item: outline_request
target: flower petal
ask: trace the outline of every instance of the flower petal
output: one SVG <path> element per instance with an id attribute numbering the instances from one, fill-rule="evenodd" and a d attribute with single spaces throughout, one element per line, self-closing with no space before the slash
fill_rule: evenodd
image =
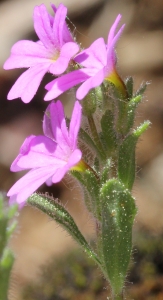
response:
<path id="1" fill-rule="evenodd" d="M 59 100 L 55 103 L 51 103 L 47 108 L 44 116 L 43 125 L 43 130 L 45 135 L 56 141 L 59 145 L 63 152 L 62 155 L 66 157 L 76 148 L 76 144 L 77 136 L 80 126 L 81 118 L 81 107 L 77 100 L 74 106 L 70 123 L 69 132 L 68 131 L 66 124 L 63 107 L 62 103 Z"/>
<path id="2" fill-rule="evenodd" d="M 112 65 L 112 70 L 113 68 L 116 63 L 116 56 L 115 51 L 114 49 L 117 42 L 120 37 L 125 26 L 125 25 L 124 23 L 112 41 L 109 46 L 107 52 L 107 66 Z"/>
<path id="3" fill-rule="evenodd" d="M 65 21 L 66 16 L 67 12 L 67 8 L 62 4 L 60 4 L 56 12 L 54 19 L 53 28 L 54 38 L 55 42 L 59 49 L 60 48 L 61 48 L 63 44 L 63 32 Z"/>
<path id="4" fill-rule="evenodd" d="M 72 150 L 73 149 L 75 149 L 77 145 L 76 146 L 77 141 L 77 138 L 80 127 L 81 121 L 82 108 L 78 101 L 75 101 L 75 102 L 71 118 L 69 129 L 69 138 Z"/>
<path id="5" fill-rule="evenodd" d="M 13 46 L 11 50 L 11 54 L 4 64 L 3 68 L 6 70 L 9 69 L 30 67 L 39 63 L 45 63 L 49 62 L 51 63 L 53 62 L 49 61 L 52 57 L 52 54 L 45 48 L 43 44 L 38 43 L 31 41 L 26 40 L 22 40 L 13 45 Z"/>
<path id="6" fill-rule="evenodd" d="M 92 70 L 85 70 L 81 69 L 83 70 L 76 70 L 72 72 L 62 76 L 52 81 L 45 86 L 46 89 L 49 90 L 47 94 L 45 95 L 44 100 L 47 101 L 51 100 L 57 97 L 64 92 L 78 84 L 84 81 L 90 77 L 90 74 L 92 74 Z"/>
<path id="7" fill-rule="evenodd" d="M 55 42 L 54 38 L 54 34 L 51 25 L 49 15 L 46 8 L 44 4 L 35 7 L 33 16 L 34 22 L 34 27 L 37 34 L 39 38 L 42 42 L 44 44 L 45 48 L 49 49 L 54 48 Z"/>
<path id="8" fill-rule="evenodd" d="M 50 116 L 52 129 L 54 141 L 55 140 L 63 150 L 65 153 L 69 152 L 69 145 L 68 130 L 66 124 L 63 106 L 61 102 L 59 101 L 55 102 L 57 103 L 51 103 L 49 107 L 50 107 Z M 68 146 L 68 150 L 67 148 Z"/>
<path id="9" fill-rule="evenodd" d="M 63 37 L 63 39 L 64 43 L 71 42 L 75 41 L 74 40 L 71 34 L 71 32 L 70 32 L 66 23 L 66 19 L 63 26 L 63 33 L 62 31 Z M 56 6 L 53 4 L 51 4 L 51 6 L 55 14 L 56 14 L 57 10 Z M 59 10 L 60 6 L 63 6 L 63 4 L 60 4 L 58 8 Z M 67 15 L 67 10 L 66 13 Z"/>
<path id="10" fill-rule="evenodd" d="M 106 46 L 103 38 L 99 38 L 91 44 L 91 46 L 87 49 L 83 51 L 78 55 L 74 58 L 75 61 L 85 67 L 90 68 L 94 68 L 98 70 L 105 66 L 107 62 L 106 59 Z"/>
<path id="11" fill-rule="evenodd" d="M 56 170 L 54 166 L 50 169 L 46 166 L 47 167 L 37 169 L 33 169 L 15 183 L 8 192 L 7 195 L 8 196 L 10 197 L 10 203 L 17 203 L 22 206 L 30 195 L 37 190 L 38 187 L 40 186 L 53 175 Z"/>
<path id="12" fill-rule="evenodd" d="M 37 136 L 32 138 L 29 143 L 28 139 L 27 138 L 23 144 L 24 148 L 27 144 L 28 149 L 25 154 L 20 153 L 16 159 L 14 161 L 11 166 L 11 171 L 17 171 L 18 167 L 21 170 L 25 169 L 36 168 L 44 167 L 49 165 L 50 168 L 55 165 L 57 167 L 55 168 L 62 167 L 65 163 L 66 159 L 64 153 L 61 148 L 60 145 L 58 145 L 52 140 L 47 137 L 43 136 Z M 25 144 L 26 141 L 26 145 Z"/>
<path id="13" fill-rule="evenodd" d="M 19 171 L 24 170 L 24 166 L 23 168 L 18 165 L 18 163 L 20 159 L 22 156 L 27 154 L 29 150 L 31 141 L 34 140 L 32 139 L 36 137 L 34 135 L 30 135 L 32 136 L 27 137 L 20 148 L 19 152 L 20 152 L 18 156 L 16 158 L 11 165 L 10 169 L 12 172 L 16 172 Z"/>
<path id="14" fill-rule="evenodd" d="M 93 76 L 85 81 L 78 89 L 76 93 L 76 96 L 78 100 L 82 100 L 88 93 L 91 89 L 96 87 L 100 85 L 103 81 L 105 77 L 104 75 L 104 71 L 105 69 L 103 68 L 99 71 Z"/>
<path id="15" fill-rule="evenodd" d="M 62 180 L 62 179 L 67 172 L 81 160 L 82 154 L 80 150 L 78 149 L 76 149 L 71 155 L 69 158 L 68 162 L 63 168 L 57 169 L 55 173 L 52 177 L 52 182 L 55 183 L 56 183 Z"/>
<path id="16" fill-rule="evenodd" d="M 119 14 L 115 20 L 109 32 L 108 37 L 107 46 L 109 47 L 113 40 L 115 35 L 115 31 L 122 16 Z"/>
<path id="17" fill-rule="evenodd" d="M 15 183 L 8 192 L 6 195 L 10 197 L 10 204 L 13 203 L 17 203 L 21 206 L 25 203 L 26 199 L 40 186 L 45 182 L 52 181 L 54 183 L 60 182 L 68 170 L 79 162 L 81 158 L 82 154 L 80 150 L 76 149 L 72 154 L 69 159 L 68 163 L 65 162 L 65 165 L 60 168 L 55 168 L 57 167 L 52 165 L 50 169 L 49 166 L 44 167 L 35 169 L 33 169 Z"/>
<path id="18" fill-rule="evenodd" d="M 55 141 L 53 134 L 53 131 L 51 122 L 50 107 L 52 103 L 50 103 L 46 109 L 45 114 L 44 112 L 43 125 L 43 129 L 44 135 Z"/>
<path id="19" fill-rule="evenodd" d="M 50 63 L 46 63 L 44 64 L 40 64 L 32 67 L 26 71 L 20 76 L 12 87 L 8 94 L 7 99 L 10 100 L 20 97 L 21 98 L 23 102 L 27 103 L 30 102 L 36 93 L 43 77 L 48 70 L 49 68 Z"/>

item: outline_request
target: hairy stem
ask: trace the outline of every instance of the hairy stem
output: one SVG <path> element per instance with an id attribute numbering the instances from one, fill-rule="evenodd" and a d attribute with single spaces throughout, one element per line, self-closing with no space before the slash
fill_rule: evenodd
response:
<path id="1" fill-rule="evenodd" d="M 123 300 L 124 298 L 123 299 L 123 294 L 122 293 L 118 295 L 114 295 L 113 298 L 113 300 Z"/>

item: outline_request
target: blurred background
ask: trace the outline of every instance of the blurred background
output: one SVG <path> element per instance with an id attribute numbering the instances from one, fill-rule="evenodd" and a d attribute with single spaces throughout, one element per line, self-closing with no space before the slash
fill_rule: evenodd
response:
<path id="1" fill-rule="evenodd" d="M 72 0 L 65 0 L 61 2 L 68 7 L 68 15 L 72 31 L 83 47 L 88 47 L 93 41 L 99 37 L 107 38 L 108 31 L 118 13 L 122 14 L 122 23 L 126 24 L 124 32 L 117 45 L 118 69 L 122 77 L 133 76 L 135 84 L 135 91 L 143 81 L 149 83 L 144 99 L 138 110 L 136 124 L 140 123 L 145 119 L 149 119 L 152 124 L 151 128 L 143 135 L 143 139 L 138 143 L 137 152 L 137 176 L 133 191 L 138 208 L 138 213 L 136 218 L 134 236 L 137 236 L 137 232 L 146 232 L 154 238 L 159 236 L 162 242 L 163 224 L 163 92 L 163 0 L 157 0 L 84 0 L 80 1 Z M 16 156 L 23 141 L 29 134 L 42 134 L 42 119 L 47 103 L 43 102 L 44 86 L 48 79 L 47 75 L 34 99 L 29 104 L 25 104 L 19 99 L 11 101 L 6 100 L 7 94 L 9 90 L 23 70 L 3 71 L 3 64 L 10 54 L 11 46 L 17 41 L 21 39 L 37 40 L 33 27 L 32 15 L 34 6 L 43 3 L 38 0 L 0 0 L 0 121 L 0 190 L 6 192 L 21 175 L 17 173 L 12 175 L 9 170 L 11 163 Z M 59 257 L 76 246 L 69 236 L 53 222 L 36 210 L 29 207 L 24 207 L 18 217 L 18 228 L 11 242 L 11 246 L 16 258 L 13 271 L 9 296 L 9 300 L 23 300 L 21 293 L 23 288 L 28 282 L 38 280 L 40 272 L 38 268 L 53 256 Z M 78 188 L 74 189 L 70 180 L 66 180 L 48 190 L 64 202 L 84 234 L 90 240 L 93 235 L 93 224 L 82 203 Z M 64 102 L 67 115 L 70 115 L 72 106 L 71 93 L 68 100 L 65 96 L 60 97 Z M 147 296 L 139 299 L 163 299 L 163 291 L 160 297 L 151 298 Z M 44 4 L 50 9 L 50 1 L 44 0 Z M 44 186 L 40 190 L 44 192 L 48 189 Z M 55 5 L 59 4 L 59 0 L 53 0 Z M 163 274 L 163 263 L 161 267 L 161 279 Z M 85 298 L 79 299 L 91 300 L 96 298 Z M 52 298 L 56 299 L 70 299 L 68 298 Z M 160 254 L 159 260 L 163 259 Z M 41 298 L 46 300 L 51 298 Z"/>

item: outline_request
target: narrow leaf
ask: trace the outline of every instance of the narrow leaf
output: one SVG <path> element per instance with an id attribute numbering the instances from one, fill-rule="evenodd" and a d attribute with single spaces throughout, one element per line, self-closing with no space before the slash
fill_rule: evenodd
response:
<path id="1" fill-rule="evenodd" d="M 101 266 L 101 264 L 95 253 L 93 251 L 78 228 L 72 217 L 64 207 L 53 199 L 49 199 L 48 197 L 42 196 L 39 195 L 35 193 L 30 198 L 29 197 L 27 202 L 33 206 L 41 210 L 58 223 L 77 241 L 79 245 L 83 247 L 85 252 L 91 257 L 95 260 L 98 265 Z"/>
<path id="2" fill-rule="evenodd" d="M 96 154 L 100 160 L 101 158 L 101 154 L 97 147 L 96 146 L 94 142 L 90 136 L 84 129 L 80 128 L 79 135 L 79 139 L 81 139 L 81 141 L 82 141 L 91 149 L 93 153 L 97 153 Z"/>
<path id="3" fill-rule="evenodd" d="M 136 170 L 135 163 L 135 149 L 138 138 L 132 134 L 131 134 L 123 141 L 119 148 L 118 168 L 118 176 L 121 181 L 125 184 L 126 188 L 130 189 L 131 191 L 135 178 L 135 168 Z"/>
<path id="4" fill-rule="evenodd" d="M 82 173 L 75 171 L 71 171 L 71 173 L 75 178 L 79 180 L 79 181 L 83 186 L 86 192 L 85 194 L 87 197 L 85 198 L 85 202 L 89 211 L 91 212 L 98 218 L 100 217 L 99 200 L 99 180 L 98 180 L 93 172 L 89 170 L 86 170 L 86 171 Z M 89 194 L 89 198 L 88 196 Z"/>
<path id="5" fill-rule="evenodd" d="M 118 168 L 118 175 L 119 179 L 123 182 L 128 189 L 131 190 L 135 179 L 135 150 L 138 139 L 148 128 L 150 124 L 149 120 L 144 122 L 144 123 L 140 125 L 137 129 L 134 130 L 132 134 L 125 138 L 125 139 L 122 143 L 119 148 Z"/>
<path id="6" fill-rule="evenodd" d="M 134 124 L 135 116 L 135 112 L 138 105 L 141 101 L 142 97 L 143 96 L 139 95 L 133 98 L 128 102 L 127 109 L 127 125 L 126 132 L 128 133 L 132 128 Z"/>
<path id="7" fill-rule="evenodd" d="M 111 111 L 109 110 L 108 109 L 102 117 L 101 121 L 101 125 L 102 131 L 101 140 L 105 149 L 110 153 L 116 148 L 116 135 L 114 129 L 114 117 Z"/>
<path id="8" fill-rule="evenodd" d="M 146 89 L 148 84 L 150 83 L 146 82 L 144 83 L 142 83 L 140 87 L 136 92 L 134 96 L 143 95 Z"/>
<path id="9" fill-rule="evenodd" d="M 133 94 L 133 78 L 132 77 L 128 77 L 126 80 L 125 84 L 126 86 L 129 98 L 130 100 L 132 98 Z"/>

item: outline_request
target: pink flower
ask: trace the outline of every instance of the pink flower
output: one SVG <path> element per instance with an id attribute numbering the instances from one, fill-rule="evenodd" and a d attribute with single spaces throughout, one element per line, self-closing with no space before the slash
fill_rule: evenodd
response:
<path id="1" fill-rule="evenodd" d="M 125 25 L 123 25 L 115 35 L 115 31 L 121 18 L 121 15 L 118 15 L 115 21 L 110 30 L 108 37 L 107 46 L 105 43 L 103 38 L 100 38 L 93 42 L 91 46 L 76 56 L 74 60 L 84 68 L 74 71 L 68 74 L 62 76 L 58 78 L 47 84 L 45 88 L 49 91 L 48 92 L 43 100 L 50 100 L 55 98 L 59 95 L 65 91 L 82 82 L 81 86 L 77 90 L 76 97 L 80 100 L 84 98 L 91 89 L 99 86 L 105 79 L 114 83 L 118 80 L 118 83 L 120 79 L 115 69 L 116 59 L 115 50 L 115 46 L 117 42 L 121 35 Z"/>
<path id="2" fill-rule="evenodd" d="M 67 68 L 70 61 L 79 50 L 79 46 L 74 41 L 65 21 L 67 12 L 67 8 L 62 4 L 60 4 L 57 10 L 54 5 L 51 5 L 56 16 L 53 17 L 48 13 L 44 4 L 35 7 L 33 17 L 35 30 L 39 38 L 39 42 L 35 42 L 27 40 L 22 40 L 18 42 L 12 47 L 10 56 L 4 64 L 4 69 L 25 68 L 30 68 L 20 76 L 11 89 L 7 98 L 10 100 L 21 97 L 22 101 L 26 103 L 30 102 L 37 90 L 45 73 L 49 72 L 55 75 L 61 75 Z"/>
<path id="3" fill-rule="evenodd" d="M 55 103 L 51 103 L 48 107 L 45 112 L 43 123 L 43 129 L 45 136 L 30 136 L 25 140 L 20 149 L 20 153 L 11 165 L 11 171 L 15 172 L 28 169 L 32 169 L 28 173 L 19 180 L 12 186 L 7 195 L 10 196 L 10 203 L 18 203 L 21 207 L 27 198 L 41 185 L 46 181 L 54 183 L 61 181 L 65 174 L 71 169 L 75 168 L 80 170 L 82 153 L 77 147 L 77 138 L 81 120 L 81 107 L 77 100 L 74 106 L 69 127 L 67 129 L 62 102 L 58 101 Z"/>

